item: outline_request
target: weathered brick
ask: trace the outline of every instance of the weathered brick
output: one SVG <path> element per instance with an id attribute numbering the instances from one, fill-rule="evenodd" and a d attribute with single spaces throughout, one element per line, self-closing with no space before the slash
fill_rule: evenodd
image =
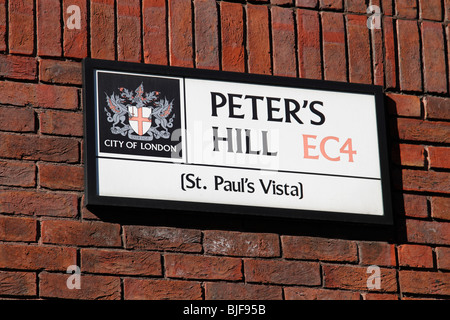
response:
<path id="1" fill-rule="evenodd" d="M 125 238 L 125 247 L 129 249 L 163 250 L 185 252 L 199 252 L 202 250 L 201 239 L 201 232 L 197 230 L 194 230 L 175 228 L 145 226 L 130 226 L 126 225 L 123 227 Z"/>
<path id="2" fill-rule="evenodd" d="M 417 21 L 409 20 L 397 20 L 397 29 L 398 45 L 399 59 L 398 63 L 399 69 L 399 73 L 400 89 L 407 91 L 421 91 L 422 87 L 422 83 L 420 75 L 422 71 L 420 51 L 420 42 Z"/>
<path id="3" fill-rule="evenodd" d="M 450 198 L 440 197 L 432 197 L 431 202 L 431 216 L 434 218 L 449 220 L 450 220 Z"/>
<path id="4" fill-rule="evenodd" d="M 423 61 L 424 87 L 426 92 L 447 93 L 447 73 L 445 64 L 446 60 L 445 51 L 445 43 L 442 24 L 437 22 L 423 21 L 421 26 Z"/>
<path id="5" fill-rule="evenodd" d="M 41 163 L 38 165 L 39 169 L 39 183 L 41 187 L 52 189 L 68 190 L 81 191 L 84 189 L 84 168 L 78 166 L 60 165 L 44 163 Z"/>
<path id="6" fill-rule="evenodd" d="M 17 296 L 32 296 L 36 295 L 36 274 L 29 272 L 16 272 L 0 271 L 0 295 Z"/>
<path id="7" fill-rule="evenodd" d="M 449 169 L 450 167 L 450 148 L 446 147 L 437 147 L 432 146 L 428 147 L 428 155 L 430 163 L 430 167 L 435 168 L 444 168 Z"/>
<path id="8" fill-rule="evenodd" d="M 370 48 L 370 41 L 369 32 L 367 26 L 367 17 L 359 15 L 346 15 L 347 23 L 347 35 L 349 63 L 349 82 L 364 83 L 368 84 L 372 83 L 371 57 Z"/>
<path id="9" fill-rule="evenodd" d="M 369 31 L 371 35 L 372 43 L 371 47 L 372 53 L 373 78 L 373 84 L 383 86 L 383 88 L 385 84 L 384 80 L 385 72 L 384 73 L 385 65 L 385 46 L 383 36 L 383 30 L 381 29 L 374 28 Z"/>
<path id="10" fill-rule="evenodd" d="M 215 254 L 231 256 L 265 257 L 275 257 L 280 255 L 278 236 L 274 234 L 254 233 L 247 233 L 227 231 L 221 231 L 212 230 L 208 231 L 204 231 L 203 245 L 205 253 L 210 254 Z"/>
<path id="11" fill-rule="evenodd" d="M 364 301 L 365 300 L 399 300 L 399 298 L 398 294 L 390 293 L 374 293 L 370 292 L 368 293 L 363 292 L 361 295 Z"/>
<path id="12" fill-rule="evenodd" d="M 405 0 L 399 0 L 395 1 L 396 8 L 396 12 L 399 17 L 404 18 L 414 19 L 417 18 L 417 1 Z"/>
<path id="13" fill-rule="evenodd" d="M 7 33 L 7 23 L 6 4 L 6 0 L 0 0 L 0 51 L 6 51 L 7 47 L 6 39 Z"/>
<path id="14" fill-rule="evenodd" d="M 273 49 L 273 75 L 296 77 L 297 73 L 295 47 L 295 29 L 293 13 L 292 9 L 275 6 L 271 8 L 272 45 Z"/>
<path id="15" fill-rule="evenodd" d="M 321 281 L 319 264 L 315 262 L 295 261 L 265 260 L 255 259 L 244 259 L 244 271 L 246 282 L 257 282 L 279 284 L 314 285 L 320 285 Z"/>
<path id="16" fill-rule="evenodd" d="M 108 223 L 93 221 L 84 222 L 68 220 L 45 220 L 41 222 L 41 238 L 43 243 L 64 244 L 68 245 L 91 246 L 117 247 L 121 245 L 120 228 L 119 224 Z"/>
<path id="17" fill-rule="evenodd" d="M 436 251 L 437 265 L 438 269 L 446 270 L 450 270 L 450 248 L 446 247 L 439 247 L 435 249 L 437 250 Z"/>
<path id="18" fill-rule="evenodd" d="M 0 106 L 0 130 L 5 131 L 31 132 L 35 131 L 35 116 L 34 111 L 30 108 L 16 108 L 6 107 Z"/>
<path id="19" fill-rule="evenodd" d="M 121 296 L 121 286 L 119 277 L 94 275 L 86 275 L 82 274 L 80 277 L 80 289 L 69 289 L 67 286 L 67 281 L 70 275 L 68 274 L 41 272 L 39 275 L 39 291 L 40 297 L 49 298 L 57 298 L 83 300 L 120 300 Z"/>
<path id="20" fill-rule="evenodd" d="M 420 98 L 416 96 L 412 95 L 399 94 L 391 93 L 387 93 L 386 96 L 387 97 L 386 102 L 388 109 L 389 113 L 401 116 L 414 117 L 421 117 L 421 105 Z"/>
<path id="21" fill-rule="evenodd" d="M 428 217 L 428 207 L 427 200 L 426 196 L 417 195 L 409 194 L 404 194 L 403 197 L 403 201 L 404 211 L 406 216 L 420 218 L 424 218 Z"/>
<path id="22" fill-rule="evenodd" d="M 438 244 L 442 244 L 447 245 L 450 241 L 450 223 L 443 222 L 429 221 L 414 220 L 408 219 L 406 222 L 407 236 L 407 240 L 412 243 Z"/>
<path id="23" fill-rule="evenodd" d="M 397 125 L 399 137 L 402 140 L 408 140 L 430 142 L 446 143 L 450 142 L 450 123 L 446 122 L 440 122 L 434 121 L 434 122 L 403 118 L 397 118 Z"/>
<path id="24" fill-rule="evenodd" d="M 19 0 L 15 1 L 8 1 L 9 6 L 8 11 L 9 16 L 8 27 L 9 34 L 8 37 L 10 54 L 11 53 L 25 54 L 30 55 L 34 52 L 34 19 L 33 6 L 34 0 Z"/>
<path id="25" fill-rule="evenodd" d="M 195 47 L 196 67 L 204 69 L 210 69 L 219 70 L 219 44 L 218 17 L 216 5 L 216 0 L 194 0 L 195 30 Z"/>
<path id="26" fill-rule="evenodd" d="M 295 0 L 295 5 L 298 7 L 315 8 L 316 8 L 318 4 L 318 0 Z"/>
<path id="27" fill-rule="evenodd" d="M 39 160 L 57 162 L 76 162 L 79 160 L 78 149 L 78 142 L 75 140 L 70 138 L 48 137 L 42 137 L 34 135 L 26 135 L 8 134 L 2 133 L 0 136 L 0 157 L 9 158 L 28 160 Z"/>
<path id="28" fill-rule="evenodd" d="M 244 35 L 243 8 L 241 4 L 236 3 L 220 2 L 221 34 L 222 56 L 222 69 L 225 71 L 245 72 L 245 60 Z"/>
<path id="29" fill-rule="evenodd" d="M 274 5 L 281 5 L 292 4 L 293 1 L 291 0 L 270 0 L 270 3 Z"/>
<path id="30" fill-rule="evenodd" d="M 60 13 L 61 1 L 57 0 L 37 0 L 37 54 L 40 56 L 61 56 L 62 47 L 61 44 L 61 15 Z"/>
<path id="31" fill-rule="evenodd" d="M 120 275 L 147 275 L 162 276 L 161 257 L 160 253 L 155 252 L 139 251 L 110 250 L 104 249 L 81 249 L 81 264 L 80 269 L 84 271 L 82 272 Z"/>
<path id="32" fill-rule="evenodd" d="M 143 28 L 143 46 L 144 62 L 148 63 L 165 65 L 168 63 L 167 52 L 167 46 L 168 46 L 166 38 L 167 34 L 166 27 L 167 29 L 166 12 L 166 0 L 144 0 L 142 4 Z"/>
<path id="33" fill-rule="evenodd" d="M 164 258 L 165 260 L 165 273 L 167 277 L 178 278 L 198 279 L 221 280 L 242 280 L 242 261 L 238 258 L 223 257 L 203 256 L 186 255 L 178 254 L 166 254 Z"/>
<path id="34" fill-rule="evenodd" d="M 29 241 L 31 242 L 36 241 L 36 234 L 37 236 L 36 227 L 36 220 L 32 218 L 18 217 L 0 216 L 0 240 L 5 241 Z"/>
<path id="35" fill-rule="evenodd" d="M 403 190 L 430 192 L 450 193 L 450 173 L 446 172 L 422 171 L 416 170 L 412 170 L 404 169 L 402 173 Z"/>
<path id="36" fill-rule="evenodd" d="M 394 147 L 392 154 L 394 162 L 401 165 L 406 166 L 424 167 L 425 163 L 425 156 L 424 152 L 425 150 L 424 146 L 420 145 L 400 144 L 396 147 Z"/>
<path id="37" fill-rule="evenodd" d="M 385 60 L 385 67 L 384 71 L 385 77 L 385 84 L 387 88 L 397 88 L 397 75 L 396 50 L 396 46 L 394 28 L 394 21 L 392 17 L 383 17 L 383 30 L 384 40 Z"/>
<path id="38" fill-rule="evenodd" d="M 396 264 L 395 245 L 383 242 L 358 242 L 359 252 L 360 264 L 367 265 L 390 266 L 395 266 Z"/>
<path id="39" fill-rule="evenodd" d="M 322 26 L 323 56 L 324 74 L 325 80 L 343 81 L 347 81 L 347 72 L 346 70 L 347 66 L 345 42 L 345 34 L 343 14 L 335 12 L 321 12 Z"/>
<path id="40" fill-rule="evenodd" d="M 420 272 L 418 271 L 401 270 L 399 273 L 399 282 L 401 290 L 404 293 L 424 294 L 437 295 L 450 295 L 450 273 L 427 272 L 425 271 Z"/>
<path id="41" fill-rule="evenodd" d="M 0 268 L 27 270 L 37 270 L 60 271 L 65 271 L 68 266 L 76 264 L 76 248 L 60 247 L 54 246 L 5 244 L 0 244 Z"/>
<path id="42" fill-rule="evenodd" d="M 357 247 L 355 243 L 351 241 L 313 237 L 301 236 L 282 236 L 281 239 L 283 254 L 285 258 L 316 260 L 331 261 L 340 261 L 357 262 Z"/>
<path id="43" fill-rule="evenodd" d="M 118 60 L 133 62 L 141 62 L 141 29 L 140 18 L 141 14 L 140 9 L 140 0 L 117 0 L 117 44 Z"/>
<path id="44" fill-rule="evenodd" d="M 435 119 L 450 120 L 450 98 L 446 97 L 436 97 L 427 95 L 423 100 L 427 119 Z"/>
<path id="45" fill-rule="evenodd" d="M 271 58 L 269 30 L 269 19 L 267 7 L 258 5 L 248 4 L 246 13 L 247 17 L 247 42 L 248 64 L 248 70 L 250 73 L 265 74 L 272 74 L 271 65 Z"/>
<path id="46" fill-rule="evenodd" d="M 346 265 L 323 265 L 322 270 L 323 274 L 324 288 L 330 288 L 356 290 L 368 290 L 367 285 L 367 281 L 370 276 L 374 274 L 370 273 L 367 273 L 367 267 Z M 397 291 L 396 271 L 394 269 L 384 268 L 380 268 L 380 289 L 371 289 L 371 291 L 392 292 Z"/>
<path id="47" fill-rule="evenodd" d="M 420 17 L 421 19 L 434 20 L 441 21 L 442 19 L 441 1 L 439 0 L 420 0 L 419 3 L 419 7 Z"/>
<path id="48" fill-rule="evenodd" d="M 321 68 L 322 58 L 320 44 L 320 22 L 318 12 L 309 10 L 299 9 L 297 11 L 297 31 L 298 35 L 297 39 L 299 67 L 299 76 L 303 78 L 322 79 L 322 66 Z"/>
<path id="49" fill-rule="evenodd" d="M 323 9 L 342 9 L 342 2 L 344 1 L 340 0 L 320 0 L 320 8 Z"/>
<path id="50" fill-rule="evenodd" d="M 282 300 L 282 288 L 278 286 L 273 286 L 253 284 L 243 283 L 221 282 L 205 282 L 205 300 Z"/>
<path id="51" fill-rule="evenodd" d="M 47 193 L 35 191 L 14 191 L 2 190 L 0 193 L 0 211 L 7 213 L 31 215 L 46 216 L 71 217 L 75 217 L 78 212 L 78 197 L 72 194 L 54 193 Z"/>
<path id="52" fill-rule="evenodd" d="M 63 31 L 63 49 L 65 57 L 78 58 L 82 58 L 87 57 L 88 51 L 88 30 L 87 13 L 88 13 L 86 0 L 63 0 L 63 16 L 65 27 Z M 77 5 L 80 9 L 80 29 L 75 28 L 69 29 L 67 25 L 68 20 L 74 18 L 75 11 L 67 10 L 72 5 Z"/>
<path id="53" fill-rule="evenodd" d="M 193 46 L 192 23 L 191 3 L 189 1 L 179 0 L 168 0 L 168 13 L 170 53 L 169 60 L 170 58 L 170 64 L 174 66 L 189 67 L 193 67 Z"/>
<path id="54" fill-rule="evenodd" d="M 418 268 L 433 268 L 433 255 L 432 248 L 428 246 L 408 244 L 404 244 L 397 247 L 398 254 L 399 266 L 404 266 Z"/>
<path id="55" fill-rule="evenodd" d="M 35 58 L 31 57 L 11 55 L 0 55 L 0 77 L 19 79 L 35 80 L 37 73 L 37 63 Z"/>
<path id="56" fill-rule="evenodd" d="M 31 187 L 35 186 L 36 182 L 36 175 L 35 173 L 36 169 L 34 163 L 25 163 L 13 161 L 0 161 L 0 184 L 3 185 L 14 186 Z"/>
<path id="57" fill-rule="evenodd" d="M 46 110 L 39 114 L 40 124 L 40 129 L 42 133 L 49 134 L 65 135 L 74 136 L 83 136 L 83 114 L 63 111 L 50 110 Z"/>
<path id="58" fill-rule="evenodd" d="M 91 40 L 90 38 L 91 54 L 91 58 L 114 60 L 116 51 L 115 36 L 116 28 L 114 14 L 114 0 L 92 0 L 90 10 L 90 26 Z"/>
<path id="59" fill-rule="evenodd" d="M 137 278 L 124 278 L 124 299 L 127 300 L 202 300 L 202 289 L 200 283 L 193 281 L 171 280 L 135 279 Z"/>
<path id="60" fill-rule="evenodd" d="M 39 65 L 39 72 L 40 80 L 46 82 L 68 84 L 82 85 L 82 67 L 81 63 L 72 61 L 64 61 L 45 59 L 41 59 Z"/>
<path id="61" fill-rule="evenodd" d="M 360 300 L 360 293 L 356 292 L 341 290 L 332 290 L 320 288 L 300 287 L 285 287 L 284 292 L 285 300 Z"/>

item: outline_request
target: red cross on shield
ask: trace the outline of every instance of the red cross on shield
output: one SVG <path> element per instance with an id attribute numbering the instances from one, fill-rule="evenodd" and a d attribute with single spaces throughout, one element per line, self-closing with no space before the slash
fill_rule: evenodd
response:
<path id="1" fill-rule="evenodd" d="M 151 116 L 151 108 L 147 107 L 144 107 L 138 108 L 135 106 L 128 106 L 128 110 L 130 113 L 129 123 L 134 132 L 135 132 L 140 136 L 144 135 L 150 128 L 152 123 Z"/>

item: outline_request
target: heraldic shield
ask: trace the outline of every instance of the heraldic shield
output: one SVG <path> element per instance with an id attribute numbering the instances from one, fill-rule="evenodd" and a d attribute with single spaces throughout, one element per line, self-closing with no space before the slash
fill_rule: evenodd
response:
<path id="1" fill-rule="evenodd" d="M 152 109 L 148 107 L 137 107 L 128 105 L 129 119 L 129 124 L 134 132 L 141 136 L 147 133 L 151 127 L 152 121 L 151 117 Z"/>

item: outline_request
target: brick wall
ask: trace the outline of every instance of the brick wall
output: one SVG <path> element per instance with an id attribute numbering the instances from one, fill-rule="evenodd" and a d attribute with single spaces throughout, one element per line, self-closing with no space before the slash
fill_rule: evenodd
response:
<path id="1" fill-rule="evenodd" d="M 149 299 L 449 299 L 450 295 L 450 99 L 449 91 L 450 0 L 373 0 L 382 10 L 382 29 L 368 30 L 365 0 L 259 0 L 247 1 L 181 0 L 13 0 L 0 0 L 0 298 Z M 374 84 L 384 86 L 389 117 L 393 192 L 396 223 L 393 240 L 335 237 L 267 226 L 258 228 L 258 219 L 230 218 L 220 225 L 182 216 L 180 225 L 171 216 L 153 220 L 153 215 L 127 212 L 94 214 L 83 206 L 83 119 L 81 61 L 84 57 L 285 76 Z M 66 270 L 72 264 L 81 268 L 81 289 L 68 290 Z M 367 289 L 367 268 L 370 264 L 380 266 L 381 288 L 372 290 Z M 63 26 L 73 13 L 66 11 L 69 5 L 78 5 L 81 15 L 81 29 L 70 29 Z"/>

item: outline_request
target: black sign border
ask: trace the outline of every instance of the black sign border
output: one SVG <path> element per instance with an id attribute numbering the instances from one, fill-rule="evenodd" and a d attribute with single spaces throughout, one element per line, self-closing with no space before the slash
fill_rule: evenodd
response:
<path id="1" fill-rule="evenodd" d="M 392 226 L 393 222 L 392 200 L 388 145 L 387 122 L 385 111 L 383 90 L 382 86 L 341 82 L 264 75 L 168 66 L 83 58 L 83 67 L 84 155 L 85 177 L 85 204 L 88 209 L 99 207 L 119 207 L 147 209 L 155 209 L 196 212 L 205 212 L 286 218 L 298 220 L 329 221 L 359 223 Z M 291 209 L 203 203 L 181 201 L 102 196 L 98 195 L 98 180 L 96 151 L 95 96 L 95 70 L 103 70 L 177 77 L 186 77 L 215 81 L 226 81 L 297 88 L 352 93 L 374 94 L 375 98 L 376 116 L 378 135 L 384 216 L 335 212 L 302 210 Z"/>

